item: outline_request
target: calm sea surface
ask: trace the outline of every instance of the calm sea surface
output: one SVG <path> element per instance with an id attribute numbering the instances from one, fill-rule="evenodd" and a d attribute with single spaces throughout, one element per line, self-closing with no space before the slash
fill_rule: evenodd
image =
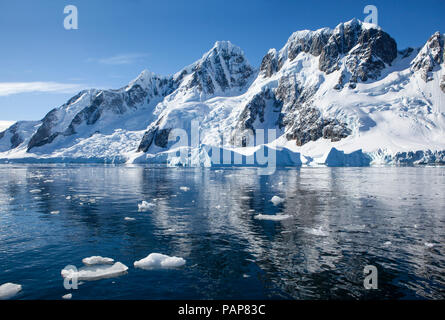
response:
<path id="1" fill-rule="evenodd" d="M 0 165 L 0 284 L 11 282 L 21 284 L 24 288 L 15 299 L 59 299 L 70 291 L 75 299 L 360 299 L 445 299 L 445 167 L 401 168 L 322 168 L 282 169 L 269 176 L 258 175 L 256 169 L 209 169 L 159 168 L 136 166 L 69 165 Z M 64 288 L 61 270 L 68 265 L 82 266 L 82 259 L 96 255 L 113 258 L 129 267 L 128 273 L 119 277 L 81 283 L 78 289 L 69 291 Z M 144 270 L 134 268 L 133 263 L 154 252 L 185 258 L 186 264 L 181 268 Z M 364 275 L 363 270 L 366 265 L 374 265 L 378 271 L 378 290 L 366 290 L 363 285 Z M 258 215 L 289 215 L 288 219 L 279 221 L 261 220 L 254 217 Z M 148 211 L 138 212 L 138 206 L 143 200 L 153 204 Z M 277 195 L 285 201 L 275 206 L 270 200 Z"/>

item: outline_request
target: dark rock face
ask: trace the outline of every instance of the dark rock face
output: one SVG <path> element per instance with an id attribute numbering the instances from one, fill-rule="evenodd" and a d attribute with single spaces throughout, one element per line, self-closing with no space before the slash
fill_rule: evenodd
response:
<path id="1" fill-rule="evenodd" d="M 23 139 L 20 135 L 19 127 L 19 123 L 17 123 L 10 127 L 10 131 L 12 134 L 10 141 L 11 143 L 11 148 L 15 148 L 21 144 L 24 140 Z"/>
<path id="2" fill-rule="evenodd" d="M 437 31 L 427 42 L 418 55 L 413 61 L 411 69 L 415 71 L 421 72 L 422 79 L 426 82 L 433 80 L 431 73 L 434 69 L 444 62 L 445 58 L 444 41 L 443 36 Z M 443 89 L 441 85 L 442 91 Z"/>
<path id="3" fill-rule="evenodd" d="M 282 106 L 281 102 L 276 99 L 272 90 L 267 88 L 254 96 L 246 105 L 236 125 L 236 128 L 231 137 L 230 141 L 232 145 L 245 147 L 252 141 L 248 141 L 248 133 L 255 134 L 255 129 L 254 124 L 257 120 L 260 123 L 264 123 L 265 119 L 265 110 L 269 107 L 275 112 L 280 112 Z M 274 125 L 278 125 L 278 122 Z"/>
<path id="4" fill-rule="evenodd" d="M 358 81 L 366 81 L 369 79 L 377 80 L 381 73 L 381 70 L 385 68 L 385 64 L 390 65 L 397 56 L 397 46 L 395 41 L 388 34 L 377 28 L 366 28 L 357 20 L 352 20 L 351 22 L 339 25 L 335 30 L 323 29 L 305 34 L 295 34 L 289 40 L 287 46 L 287 58 L 292 61 L 302 52 L 308 53 L 319 58 L 319 69 L 328 74 L 340 69 L 340 59 L 346 56 L 345 64 L 347 73 L 341 75 L 337 89 L 342 88 L 347 78 L 353 88 Z M 284 56 L 279 57 L 271 50 L 263 59 L 260 70 L 264 72 L 265 76 L 269 77 L 280 69 L 286 57 Z"/>
<path id="5" fill-rule="evenodd" d="M 147 96 L 147 92 L 139 85 L 134 85 L 128 90 L 124 96 L 125 101 L 127 105 L 128 106 L 132 108 L 136 108 L 136 105 L 140 104 L 145 100 L 143 99 Z"/>
<path id="6" fill-rule="evenodd" d="M 218 88 L 223 92 L 231 88 L 239 88 L 243 87 L 247 84 L 250 77 L 254 74 L 254 70 L 247 62 L 242 52 L 239 48 L 235 47 L 229 42 L 218 42 L 212 50 L 200 61 L 195 65 L 191 71 L 193 73 L 192 80 L 187 87 L 189 89 L 195 87 L 201 92 L 208 94 L 214 94 Z M 177 81 L 183 78 L 187 72 L 184 70 L 177 80 Z"/>
<path id="7" fill-rule="evenodd" d="M 266 77 L 270 77 L 271 76 L 279 70 L 278 61 L 278 54 L 276 50 L 272 48 L 266 55 L 262 60 L 261 66 L 260 67 L 260 71 L 264 73 Z"/>
<path id="8" fill-rule="evenodd" d="M 321 138 L 329 139 L 332 141 L 338 141 L 346 137 L 351 134 L 351 130 L 347 128 L 347 125 L 334 119 L 324 119 L 316 107 L 312 106 L 311 98 L 316 92 L 318 88 L 303 88 L 296 82 L 292 76 L 284 76 L 279 81 L 279 85 L 275 90 L 267 89 L 255 95 L 242 112 L 233 137 L 231 142 L 233 143 L 237 137 L 246 138 L 243 134 L 247 130 L 252 130 L 253 134 L 255 130 L 253 123 L 258 120 L 262 124 L 265 120 L 265 110 L 270 104 L 275 112 L 281 112 L 276 125 L 280 128 L 284 128 L 287 133 L 286 137 L 290 140 L 295 140 L 297 145 L 301 146 L 310 141 L 315 141 Z M 245 141 L 242 139 L 242 146 L 245 146 Z"/>
<path id="9" fill-rule="evenodd" d="M 321 32 L 314 32 L 308 37 L 298 38 L 294 40 L 289 43 L 288 52 L 288 57 L 291 61 L 295 59 L 300 52 L 309 53 L 314 56 L 319 56 L 323 53 L 324 49 L 332 35 L 332 31 L 327 28 L 319 30 Z"/>
<path id="10" fill-rule="evenodd" d="M 57 114 L 58 110 L 53 108 L 42 120 L 42 124 L 37 131 L 31 138 L 29 142 L 27 151 L 29 152 L 32 148 L 42 146 L 53 141 L 58 135 L 58 133 L 52 133 L 52 129 L 57 123 L 58 119 Z M 75 101 L 72 98 L 71 100 Z"/>
<path id="11" fill-rule="evenodd" d="M 315 141 L 320 138 L 331 139 L 331 141 L 337 141 L 348 136 L 351 132 L 346 125 L 334 119 L 324 119 L 316 107 L 312 106 L 311 98 L 317 91 L 317 87 L 308 87 L 304 88 L 296 82 L 293 77 L 282 77 L 276 90 L 276 96 L 278 100 L 282 102 L 283 106 L 280 126 L 285 128 L 288 140 L 296 140 L 296 144 L 300 146 L 310 141 Z"/>
<path id="12" fill-rule="evenodd" d="M 156 133 L 158 129 L 157 127 L 151 127 L 150 129 L 145 132 L 143 137 L 140 143 L 138 148 L 138 152 L 147 152 L 150 147 L 152 144 Z"/>
<path id="13" fill-rule="evenodd" d="M 392 62 L 398 55 L 396 42 L 386 33 L 381 30 L 372 28 L 368 29 L 363 28 L 357 21 L 351 23 L 339 28 L 340 32 L 334 33 L 327 44 L 323 49 L 320 58 L 319 68 L 328 74 L 336 70 L 340 70 L 340 60 L 343 55 L 347 55 L 345 62 L 346 69 L 349 74 L 349 81 L 353 88 L 358 81 L 366 82 L 369 78 L 375 80 L 379 78 L 386 65 L 391 65 Z M 339 81 L 339 87 L 342 87 L 346 76 L 343 74 Z"/>
<path id="14" fill-rule="evenodd" d="M 162 148 L 166 148 L 168 144 L 168 138 L 171 131 L 171 129 L 170 128 L 166 129 L 161 129 L 160 130 L 158 126 L 154 126 L 145 132 L 145 133 L 138 148 L 138 152 L 147 152 L 150 147 L 152 146 L 153 142 L 158 146 Z"/>
<path id="15" fill-rule="evenodd" d="M 441 90 L 445 93 L 445 76 L 443 76 L 441 81 L 440 86 Z"/>

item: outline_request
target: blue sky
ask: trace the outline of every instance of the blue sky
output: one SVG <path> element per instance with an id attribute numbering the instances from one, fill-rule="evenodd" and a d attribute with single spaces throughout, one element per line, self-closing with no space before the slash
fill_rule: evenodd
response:
<path id="1" fill-rule="evenodd" d="M 410 46 L 421 46 L 437 29 L 445 34 L 445 0 L 404 1 L 388 0 L 381 1 L 369 0 L 304 1 L 292 0 L 227 0 L 223 1 L 203 0 L 164 0 L 160 1 L 142 0 L 16 0 L 12 1 L 1 0 L 0 5 L 0 31 L 1 35 L 0 66 L 0 120 L 36 120 L 42 118 L 49 110 L 62 104 L 71 96 L 84 87 L 117 88 L 124 86 L 144 69 L 161 74 L 171 74 L 200 58 L 218 40 L 229 40 L 242 48 L 251 64 L 258 66 L 262 58 L 269 48 L 281 48 L 292 32 L 303 29 L 316 29 L 322 27 L 333 27 L 354 17 L 364 20 L 363 8 L 370 3 L 379 9 L 379 25 L 397 41 L 400 49 Z M 65 5 L 77 5 L 79 16 L 79 30 L 65 30 L 63 26 Z"/>

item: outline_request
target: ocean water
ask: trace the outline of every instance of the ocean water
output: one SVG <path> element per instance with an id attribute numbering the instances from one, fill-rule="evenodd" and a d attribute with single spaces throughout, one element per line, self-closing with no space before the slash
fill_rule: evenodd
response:
<path id="1" fill-rule="evenodd" d="M 1 165 L 0 170 L 0 284 L 11 282 L 21 284 L 23 289 L 14 299 L 58 299 L 70 292 L 75 299 L 445 299 L 445 167 L 325 168 L 280 169 L 270 176 L 259 176 L 255 168 L 217 169 L 191 168 L 161 168 L 136 166 L 71 165 Z M 114 278 L 81 282 L 77 290 L 65 290 L 61 270 L 68 265 L 82 266 L 82 259 L 95 255 L 113 258 L 129 267 L 128 273 Z M 178 268 L 144 270 L 134 268 L 133 263 L 154 252 L 184 258 L 187 264 Z M 378 289 L 364 289 L 364 268 L 369 264 L 378 269 Z M 287 215 L 287 219 L 276 221 L 256 219 L 260 215 Z M 138 206 L 143 200 L 153 204 L 148 211 L 138 212 Z M 276 206 L 270 201 L 274 195 L 285 200 Z M 136 219 L 127 222 L 125 216 Z"/>

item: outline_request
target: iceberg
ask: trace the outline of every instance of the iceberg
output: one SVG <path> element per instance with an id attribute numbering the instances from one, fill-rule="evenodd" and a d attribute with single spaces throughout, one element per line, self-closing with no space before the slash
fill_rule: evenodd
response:
<path id="1" fill-rule="evenodd" d="M 2 285 L 0 285 L 0 300 L 5 300 L 13 297 L 17 294 L 22 290 L 22 286 L 17 284 L 11 283 L 6 283 Z"/>
<path id="2" fill-rule="evenodd" d="M 97 265 L 100 264 L 112 264 L 114 263 L 114 259 L 105 257 L 97 256 L 93 256 L 91 257 L 85 258 L 81 261 L 87 266 Z"/>
<path id="3" fill-rule="evenodd" d="M 77 271 L 70 269 L 63 269 L 61 272 L 62 277 L 67 279 L 71 279 L 76 278 L 79 280 L 93 281 L 102 279 L 118 277 L 127 273 L 128 267 L 123 264 L 119 262 L 114 263 L 116 264 L 110 265 L 99 265 L 89 266 L 81 268 Z"/>
<path id="4" fill-rule="evenodd" d="M 178 257 L 170 257 L 170 256 L 158 253 L 152 253 L 145 258 L 134 262 L 134 266 L 137 268 L 145 269 L 168 268 L 172 268 L 184 266 L 187 261 L 182 258 Z"/>
<path id="5" fill-rule="evenodd" d="M 138 204 L 138 211 L 140 212 L 147 211 L 154 208 L 155 206 L 155 204 L 144 201 L 141 202 L 143 203 Z"/>
<path id="6" fill-rule="evenodd" d="M 273 196 L 271 200 L 270 201 L 276 206 L 284 202 L 285 201 L 284 199 L 277 196 Z"/>
<path id="7" fill-rule="evenodd" d="M 61 299 L 68 300 L 72 299 L 72 294 L 67 294 L 61 297 L 63 298 Z"/>

